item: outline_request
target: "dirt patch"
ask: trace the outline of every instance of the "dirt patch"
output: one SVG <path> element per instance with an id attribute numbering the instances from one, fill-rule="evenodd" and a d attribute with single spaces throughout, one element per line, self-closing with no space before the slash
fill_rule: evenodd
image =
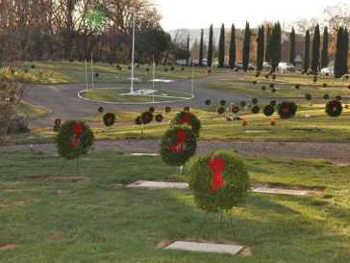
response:
<path id="1" fill-rule="evenodd" d="M 23 201 L 16 201 L 12 202 L 6 201 L 0 201 L 0 207 L 4 207 L 15 206 L 21 206 L 25 204 L 25 202 Z"/>
<path id="2" fill-rule="evenodd" d="M 70 181 L 75 182 L 89 180 L 89 177 L 85 176 L 75 176 L 57 175 L 42 175 L 38 176 L 33 176 L 27 177 L 28 179 L 35 180 L 46 180 L 63 181 Z"/>
<path id="3" fill-rule="evenodd" d="M 12 250 L 17 248 L 19 246 L 15 244 L 1 243 L 0 243 L 0 250 Z"/>
<path id="4" fill-rule="evenodd" d="M 7 207 L 9 204 L 7 201 L 0 201 L 0 207 Z M 1 244 L 0 243 L 0 245 L 1 245 Z"/>
<path id="5" fill-rule="evenodd" d="M 240 252 L 238 255 L 244 257 L 248 257 L 253 255 L 252 250 L 252 248 L 248 247 L 244 247 Z"/>
<path id="6" fill-rule="evenodd" d="M 63 233 L 61 232 L 58 232 L 50 234 L 47 236 L 47 239 L 51 240 L 56 241 L 62 240 L 63 236 Z"/>
<path id="7" fill-rule="evenodd" d="M 159 249 L 162 249 L 169 246 L 173 241 L 169 240 L 163 240 L 159 242 L 156 247 Z"/>

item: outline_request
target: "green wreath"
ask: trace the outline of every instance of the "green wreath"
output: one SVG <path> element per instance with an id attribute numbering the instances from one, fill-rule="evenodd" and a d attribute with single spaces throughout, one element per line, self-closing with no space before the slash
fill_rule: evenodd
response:
<path id="1" fill-rule="evenodd" d="M 255 105 L 252 109 L 252 113 L 254 114 L 258 114 L 260 111 L 260 110 L 259 106 Z"/>
<path id="2" fill-rule="evenodd" d="M 143 124 L 145 124 L 145 125 L 150 123 L 152 122 L 154 117 L 152 113 L 148 111 L 144 112 L 141 115 L 141 119 Z"/>
<path id="3" fill-rule="evenodd" d="M 342 114 L 343 108 L 343 107 L 340 101 L 336 100 L 331 100 L 333 101 L 329 101 L 326 105 L 326 113 L 331 117 L 338 117 Z"/>
<path id="4" fill-rule="evenodd" d="M 195 204 L 200 208 L 210 212 L 216 212 L 220 210 L 228 210 L 242 202 L 245 198 L 249 189 L 249 176 L 246 168 L 243 162 L 233 153 L 225 151 L 219 151 L 208 155 L 195 157 L 190 160 L 186 166 L 186 174 L 188 175 L 190 188 L 194 193 Z"/>
<path id="5" fill-rule="evenodd" d="M 174 118 L 171 123 L 172 123 L 171 126 L 183 125 L 187 125 L 191 127 L 194 133 L 198 138 L 199 136 L 199 135 L 201 127 L 201 123 L 199 119 L 193 113 L 189 112 L 186 112 L 182 111 L 184 112 L 179 112 Z"/>
<path id="6" fill-rule="evenodd" d="M 217 113 L 220 115 L 224 114 L 226 111 L 225 107 L 220 107 L 217 109 Z"/>
<path id="7" fill-rule="evenodd" d="M 266 105 L 264 109 L 263 112 L 264 110 L 264 115 L 267 117 L 269 117 L 273 115 L 275 111 L 274 107 L 271 105 L 267 105 L 267 107 Z"/>
<path id="8" fill-rule="evenodd" d="M 167 164 L 171 166 L 179 166 L 183 165 L 195 154 L 197 146 L 197 141 L 196 136 L 193 132 L 189 127 L 181 126 L 175 126 L 166 131 L 161 140 L 160 147 L 160 154 L 163 161 Z"/>
<path id="9" fill-rule="evenodd" d="M 66 159 L 71 160 L 78 158 L 82 155 L 87 154 L 94 142 L 94 136 L 92 130 L 84 122 L 80 121 L 66 121 L 61 127 L 56 137 L 56 143 L 58 151 L 58 154 L 62 157 Z"/>
<path id="10" fill-rule="evenodd" d="M 281 119 L 288 119 L 294 117 L 297 111 L 297 106 L 294 102 L 284 101 L 278 105 L 278 113 Z"/>
<path id="11" fill-rule="evenodd" d="M 109 127 L 114 125 L 116 120 L 116 117 L 114 113 L 106 113 L 103 117 L 103 121 L 105 126 Z"/>
<path id="12" fill-rule="evenodd" d="M 308 93 L 306 95 L 305 93 L 305 98 L 307 101 L 311 101 L 312 99 L 312 95 Z"/>
<path id="13" fill-rule="evenodd" d="M 231 109 L 232 113 L 237 114 L 240 110 L 240 109 L 237 105 L 233 105 Z"/>

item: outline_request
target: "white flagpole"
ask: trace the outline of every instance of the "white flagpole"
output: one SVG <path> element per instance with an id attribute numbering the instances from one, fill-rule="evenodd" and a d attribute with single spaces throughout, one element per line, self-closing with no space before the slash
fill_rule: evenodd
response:
<path id="1" fill-rule="evenodd" d="M 191 84 L 192 98 L 194 95 L 194 73 L 193 62 L 193 58 L 191 58 L 191 62 L 192 72 L 192 77 Z"/>
<path id="2" fill-rule="evenodd" d="M 152 85 L 154 91 L 156 89 L 155 88 L 155 69 L 156 69 L 154 57 L 153 55 L 153 71 L 152 69 L 153 73 L 153 78 Z M 155 102 L 154 92 L 153 90 L 153 103 Z"/>
<path id="3" fill-rule="evenodd" d="M 131 84 L 130 93 L 133 94 L 134 92 L 134 67 L 135 51 L 135 14 L 133 14 L 133 31 L 132 36 L 132 54 L 131 75 Z"/>

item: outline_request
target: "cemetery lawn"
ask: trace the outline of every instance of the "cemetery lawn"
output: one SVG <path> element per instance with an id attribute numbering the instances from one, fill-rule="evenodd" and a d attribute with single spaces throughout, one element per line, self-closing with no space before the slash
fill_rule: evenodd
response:
<path id="1" fill-rule="evenodd" d="M 246 94 L 252 98 L 257 97 L 257 98 L 284 99 L 304 99 L 307 93 L 311 94 L 313 98 L 313 101 L 320 102 L 324 101 L 323 96 L 327 93 L 331 98 L 335 98 L 337 96 L 342 96 L 344 100 L 344 104 L 350 101 L 350 91 L 347 86 L 350 82 L 347 82 L 346 87 L 345 85 L 334 87 L 328 85 L 324 88 L 322 82 L 317 85 L 311 85 L 301 86 L 298 90 L 293 83 L 286 85 L 271 81 L 266 83 L 266 80 L 258 81 L 257 84 L 253 84 L 252 81 L 237 83 L 240 80 L 228 78 L 225 78 L 220 81 L 216 81 L 208 84 L 207 87 L 216 90 L 220 90 L 231 91 L 233 98 L 236 93 L 242 94 Z M 272 92 L 273 88 L 270 87 L 270 84 L 274 84 L 275 92 Z M 265 87 L 265 90 L 262 89 Z"/>
<path id="2" fill-rule="evenodd" d="M 144 190 L 128 189 L 123 186 L 136 180 L 162 180 L 173 181 L 182 180 L 176 175 L 177 169 L 166 166 L 158 157 L 130 157 L 117 152 L 93 153 L 80 159 L 80 173 L 76 174 L 75 161 L 65 162 L 55 155 L 36 152 L 17 152 L 7 153 L 1 152 L 0 157 L 0 219 L 0 262 L 24 262 L 28 263 L 47 262 L 114 262 L 132 263 L 137 262 L 151 263 L 156 262 L 242 262 L 246 263 L 271 262 L 350 262 L 350 215 L 349 180 L 350 166 L 339 166 L 323 161 L 316 161 L 243 158 L 250 173 L 252 183 L 279 183 L 297 186 L 324 187 L 324 194 L 305 197 L 276 196 L 260 194 L 250 194 L 245 203 L 229 212 L 233 225 L 218 225 L 214 214 L 208 214 L 196 208 L 190 191 L 182 190 Z M 183 239 L 229 243 L 233 242 L 251 248 L 243 253 L 251 256 L 240 255 L 236 256 L 172 251 L 168 251 L 156 248 L 161 241 L 178 240 Z M 6 243 L 18 246 L 13 250 L 1 249 Z"/>
<path id="3" fill-rule="evenodd" d="M 41 83 L 59 84 L 60 83 L 86 83 L 85 72 L 85 63 L 76 61 L 75 62 L 63 61 L 35 61 L 33 62 L 27 62 L 21 67 L 30 71 L 31 72 L 45 72 L 51 76 L 49 80 L 43 79 Z M 94 81 L 97 83 L 110 83 L 114 82 L 129 83 L 130 73 L 131 72 L 128 68 L 128 65 L 120 65 L 122 70 L 117 69 L 116 64 L 101 63 L 99 62 L 94 64 L 94 73 L 98 73 L 98 77 L 94 76 Z M 182 66 L 176 65 L 174 66 L 174 70 L 171 70 L 171 66 L 163 66 L 163 65 L 156 68 L 156 78 L 167 79 L 187 79 L 192 78 L 192 68 L 186 66 L 182 71 Z M 139 78 L 142 81 L 148 81 L 153 78 L 152 71 L 152 65 L 140 65 L 139 67 L 135 66 L 135 77 Z M 194 68 L 194 77 L 196 78 L 208 76 L 208 72 L 206 68 Z M 91 72 L 90 65 L 88 62 L 88 71 L 89 83 L 91 83 Z M 225 72 L 228 70 L 222 69 L 214 69 L 212 75 L 216 72 Z M 30 67 L 35 64 L 35 69 Z"/>
<path id="4" fill-rule="evenodd" d="M 252 141 L 305 142 L 348 142 L 350 138 L 350 109 L 344 109 L 343 115 L 338 118 L 331 118 L 325 114 L 324 104 L 315 104 L 311 106 L 303 104 L 299 106 L 299 111 L 296 118 L 288 120 L 281 120 L 276 113 L 270 118 L 265 117 L 262 113 L 258 114 L 252 114 L 248 112 L 243 112 L 241 117 L 248 121 L 248 126 L 242 128 L 242 121 L 226 121 L 225 116 L 219 116 L 208 108 L 209 111 L 196 109 L 190 110 L 199 117 L 202 123 L 202 128 L 200 134 L 200 139 L 205 140 L 229 140 Z M 179 109 L 173 109 L 171 113 L 165 114 L 163 108 L 156 107 L 155 114 L 162 113 L 165 118 L 162 123 L 153 122 L 144 126 L 143 134 L 141 134 L 141 126 L 135 125 L 134 121 L 141 112 L 116 112 L 117 120 L 116 124 L 112 127 L 104 127 L 102 120 L 103 114 L 99 114 L 86 120 L 89 125 L 93 128 L 96 140 L 134 139 L 144 139 L 149 138 L 156 139 L 160 138 L 169 127 L 169 121 L 173 119 L 176 113 Z M 33 129 L 30 134 L 10 136 L 2 143 L 13 144 L 42 143 L 53 142 L 56 134 L 51 128 Z M 276 126 L 271 126 L 270 121 L 273 117 L 277 122 Z"/>
<path id="5" fill-rule="evenodd" d="M 32 119 L 38 118 L 50 113 L 50 110 L 42 106 L 37 105 L 25 102 L 24 100 L 17 108 L 17 113 L 19 116 L 27 118 Z"/>
<path id="6" fill-rule="evenodd" d="M 282 74 L 277 72 L 276 75 L 276 80 L 273 80 L 271 76 L 268 79 L 264 76 L 269 72 L 262 72 L 258 78 L 255 72 L 249 72 L 245 73 L 239 72 L 237 73 L 235 72 L 231 75 L 232 76 L 224 79 L 230 79 L 233 81 L 247 81 L 251 82 L 255 80 L 259 82 L 269 82 L 290 84 L 294 85 L 297 84 L 309 86 L 322 86 L 325 82 L 328 86 L 339 87 L 347 87 L 350 83 L 350 79 L 340 78 L 339 79 L 329 76 L 325 76 L 319 75 L 317 78 L 317 82 L 314 82 L 314 75 L 309 75 L 298 73 L 286 73 Z"/>

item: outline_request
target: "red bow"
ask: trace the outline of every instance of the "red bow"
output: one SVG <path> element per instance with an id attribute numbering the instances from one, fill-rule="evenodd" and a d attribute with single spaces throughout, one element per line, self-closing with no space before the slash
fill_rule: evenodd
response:
<path id="1" fill-rule="evenodd" d="M 172 153 L 177 152 L 182 152 L 184 151 L 184 147 L 187 136 L 186 132 L 183 130 L 178 130 L 176 134 L 177 139 L 175 143 L 175 144 L 170 145 L 170 150 Z"/>
<path id="2" fill-rule="evenodd" d="M 72 127 L 73 132 L 74 136 L 73 141 L 72 143 L 74 147 L 77 147 L 79 143 L 79 137 L 83 132 L 83 127 L 80 122 L 75 122 Z"/>
<path id="3" fill-rule="evenodd" d="M 184 124 L 189 124 L 190 120 L 190 114 L 186 113 L 183 117 L 182 122 Z"/>
<path id="4" fill-rule="evenodd" d="M 332 102 L 331 103 L 331 107 L 333 112 L 335 112 L 337 109 L 337 105 L 338 103 L 334 101 Z"/>
<path id="5" fill-rule="evenodd" d="M 284 113 L 289 113 L 289 104 L 286 104 L 283 110 Z"/>
<path id="6" fill-rule="evenodd" d="M 221 158 L 217 157 L 215 157 L 209 161 L 209 166 L 211 171 L 213 175 L 212 182 L 212 193 L 215 194 L 216 194 L 216 190 L 220 188 L 224 185 L 225 182 L 222 176 L 222 174 L 225 168 L 225 163 Z"/>

